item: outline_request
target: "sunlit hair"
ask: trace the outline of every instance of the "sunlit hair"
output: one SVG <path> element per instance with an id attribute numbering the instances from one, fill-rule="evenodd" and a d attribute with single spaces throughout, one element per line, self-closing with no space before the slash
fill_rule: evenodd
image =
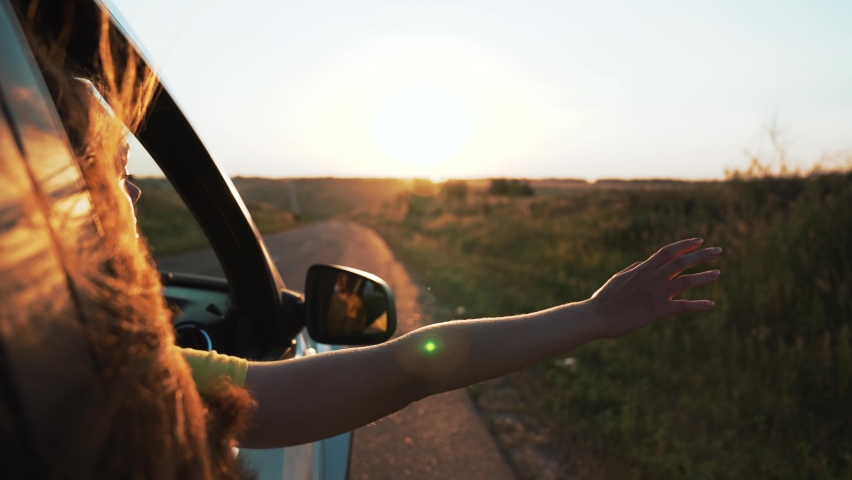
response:
<path id="1" fill-rule="evenodd" d="M 78 302 L 84 303 L 85 328 L 92 356 L 97 360 L 99 387 L 91 390 L 92 404 L 103 405 L 95 425 L 48 458 L 42 458 L 40 468 L 48 477 L 137 478 L 239 478 L 231 450 L 252 402 L 246 391 L 223 382 L 199 395 L 188 367 L 175 346 L 170 312 L 164 301 L 160 279 L 145 245 L 136 239 L 131 210 L 118 182 L 126 133 L 136 131 L 144 120 L 144 115 L 159 86 L 157 77 L 142 64 L 132 47 L 118 48 L 118 34 L 111 26 L 107 12 L 101 11 L 97 74 L 84 76 L 67 62 L 62 38 L 50 38 L 36 28 L 40 16 L 38 1 L 18 11 L 76 157 L 99 223 L 100 238 L 92 240 L 99 248 L 81 252 L 77 258 L 63 259 L 73 275 Z M 92 91 L 93 87 L 110 106 L 110 113 Z"/>

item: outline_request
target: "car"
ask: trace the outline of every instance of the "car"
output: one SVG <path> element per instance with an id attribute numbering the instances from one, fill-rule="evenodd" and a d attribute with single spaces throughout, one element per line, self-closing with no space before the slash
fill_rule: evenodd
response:
<path id="1" fill-rule="evenodd" d="M 397 323 L 393 295 L 384 281 L 366 272 L 333 265 L 317 265 L 309 269 L 305 295 L 286 288 L 243 201 L 228 176 L 219 168 L 167 87 L 163 87 L 153 102 L 143 130 L 138 135 L 138 139 L 165 174 L 203 230 L 222 267 L 224 278 L 161 271 L 165 297 L 178 313 L 174 320 L 179 343 L 185 347 L 212 350 L 257 361 L 270 361 L 319 353 L 346 345 L 368 345 L 384 342 L 394 334 Z M 84 184 L 70 151 L 56 111 L 10 1 L 0 0 L 0 148 L 3 176 L 29 169 L 35 188 L 48 194 L 52 218 L 63 217 L 63 241 L 73 243 L 76 232 L 95 227 L 91 206 L 79 201 L 85 193 Z M 352 438 L 352 433 L 305 445 L 269 450 L 242 450 L 239 454 L 261 479 L 347 479 Z M 329 329 L 330 301 L 339 279 L 345 275 L 358 279 L 357 293 L 363 297 L 370 327 L 361 331 Z M 97 45 L 100 5 L 91 0 L 73 3 L 74 32 L 69 39 L 67 52 L 78 65 L 90 65 Z M 26 188 L 3 188 L 0 194 L 0 245 L 26 245 L 20 240 L 33 225 L 24 225 L 21 195 L 27 195 Z M 66 17 L 58 13 L 53 25 L 48 17 L 46 28 L 57 28 Z M 133 45 L 125 32 L 120 41 Z M 4 185 L 11 185 L 15 178 L 3 178 Z M 38 355 L 38 348 L 23 353 Z M 124 30 L 112 19 L 119 32 Z M 299 385 L 291 386 L 296 395 Z M 42 334 L 51 335 L 49 327 Z"/>

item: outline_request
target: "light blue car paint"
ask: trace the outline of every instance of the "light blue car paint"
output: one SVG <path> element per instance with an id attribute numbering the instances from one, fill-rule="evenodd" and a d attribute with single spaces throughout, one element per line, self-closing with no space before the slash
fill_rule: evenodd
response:
<path id="1" fill-rule="evenodd" d="M 257 473 L 258 480 L 347 480 L 352 438 L 352 431 L 338 436 L 309 444 L 277 449 L 240 449 L 240 456 L 245 465 Z M 341 347 L 315 343 L 308 335 L 305 329 L 296 337 L 296 357 L 314 354 L 320 354 L 338 349 Z M 293 392 L 298 396 L 298 387 Z"/>

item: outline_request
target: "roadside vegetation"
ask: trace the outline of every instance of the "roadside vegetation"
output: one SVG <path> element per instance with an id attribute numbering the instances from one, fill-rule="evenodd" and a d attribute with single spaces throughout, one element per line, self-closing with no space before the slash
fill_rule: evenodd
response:
<path id="1" fill-rule="evenodd" d="M 328 219 L 355 209 L 373 206 L 394 198 L 401 192 L 407 191 L 407 182 L 399 179 L 365 178 L 296 178 L 292 179 L 280 178 L 234 177 L 233 181 L 244 200 L 248 200 L 265 203 L 279 210 L 290 211 L 308 220 Z M 295 206 L 291 200 L 296 199 Z"/>
<path id="2" fill-rule="evenodd" d="M 185 252 L 209 248 L 209 243 L 200 227 L 182 200 L 165 178 L 142 178 L 133 181 L 142 189 L 143 193 L 137 204 L 137 222 L 139 229 L 146 238 L 152 254 L 155 258 Z M 245 204 L 260 233 L 270 233 L 295 227 L 300 224 L 300 219 L 292 213 L 278 208 L 268 203 L 255 200 L 245 199 Z"/>
<path id="3" fill-rule="evenodd" d="M 561 464 L 578 472 L 593 472 L 590 478 L 682 479 L 773 478 L 852 478 L 852 173 L 845 171 L 776 176 L 754 170 L 734 173 L 724 182 L 611 182 L 612 188 L 593 188 L 583 182 L 542 181 L 542 192 L 509 195 L 505 185 L 472 187 L 455 182 L 431 195 L 402 194 L 379 209 L 354 215 L 357 220 L 378 230 L 399 257 L 448 311 L 447 319 L 519 314 L 587 298 L 616 272 L 635 261 L 645 259 L 659 247 L 683 238 L 704 237 L 706 246 L 723 246 L 722 259 L 706 267 L 722 269 L 720 281 L 691 294 L 691 298 L 711 298 L 717 305 L 709 314 L 671 318 L 620 339 L 596 341 L 572 353 L 570 358 L 538 365 L 525 372 L 521 401 L 512 409 L 525 423 L 539 425 Z"/>
<path id="4" fill-rule="evenodd" d="M 399 179 L 275 178 L 235 177 L 232 181 L 243 199 L 259 231 L 264 234 L 289 229 L 314 220 L 326 219 L 361 208 L 367 208 L 397 197 L 402 192 L 408 192 L 408 182 Z M 177 193 L 165 178 L 150 177 L 133 180 L 144 191 L 137 205 L 139 228 L 147 239 L 154 256 L 158 257 L 209 248 L 209 244 L 194 218 Z"/>

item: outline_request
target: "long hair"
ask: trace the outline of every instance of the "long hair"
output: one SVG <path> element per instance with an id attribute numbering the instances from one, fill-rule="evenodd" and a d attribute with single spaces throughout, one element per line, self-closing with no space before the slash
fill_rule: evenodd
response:
<path id="1" fill-rule="evenodd" d="M 58 112 L 90 198 L 98 226 L 93 248 L 80 248 L 73 257 L 63 259 L 78 303 L 87 306 L 82 311 L 85 337 L 96 366 L 97 385 L 87 391 L 95 422 L 41 461 L 39 470 L 45 477 L 108 478 L 236 478 L 242 475 L 234 460 L 232 448 L 253 402 L 245 390 L 223 382 L 199 394 L 187 365 L 175 345 L 170 312 L 163 297 L 161 283 L 144 242 L 136 238 L 131 208 L 119 186 L 117 164 L 124 153 L 124 137 L 141 126 L 146 112 L 159 87 L 157 76 L 140 61 L 131 45 L 117 41 L 119 34 L 111 25 L 108 14 L 99 8 L 100 28 L 95 70 L 83 70 L 69 62 L 65 54 L 70 24 L 54 35 L 38 27 L 43 8 L 36 2 L 16 4 L 18 14 Z M 110 106 L 108 112 L 99 96 Z"/>

